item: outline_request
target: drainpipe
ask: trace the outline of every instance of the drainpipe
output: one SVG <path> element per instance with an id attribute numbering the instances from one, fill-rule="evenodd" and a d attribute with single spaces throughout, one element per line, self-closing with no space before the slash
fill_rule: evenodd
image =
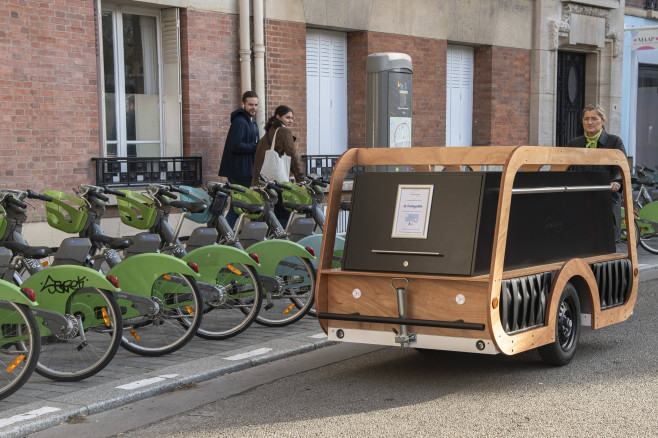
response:
<path id="1" fill-rule="evenodd" d="M 264 37 L 264 15 L 263 0 L 253 0 L 254 41 L 254 61 L 255 91 L 259 97 L 259 110 L 256 115 L 257 119 L 257 123 L 260 129 L 263 134 L 266 120 L 267 110 L 265 88 L 265 69 L 264 56 L 265 52 Z"/>
<path id="2" fill-rule="evenodd" d="M 251 90 L 251 61 L 250 38 L 250 27 L 249 23 L 250 17 L 249 0 L 239 0 L 239 22 L 240 28 L 239 41 L 240 47 L 239 52 L 240 56 L 241 76 L 241 85 L 242 93 Z"/>

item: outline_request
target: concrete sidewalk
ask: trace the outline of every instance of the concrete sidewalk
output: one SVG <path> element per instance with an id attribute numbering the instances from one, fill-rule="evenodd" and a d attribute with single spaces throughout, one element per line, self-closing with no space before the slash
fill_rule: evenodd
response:
<path id="1" fill-rule="evenodd" d="M 266 327 L 256 324 L 234 338 L 222 341 L 210 341 L 195 337 L 182 349 L 172 354 L 160 357 L 144 357 L 135 355 L 121 348 L 108 366 L 96 375 L 81 382 L 53 382 L 34 373 L 26 384 L 13 395 L 0 402 L 0 437 L 21 437 L 56 425 L 76 416 L 93 414 L 197 382 L 330 345 L 315 318 L 308 317 L 290 326 L 279 328 Z"/>
<path id="2" fill-rule="evenodd" d="M 307 317 L 301 321 L 284 328 L 271 328 L 254 324 L 242 334 L 226 341 L 209 341 L 196 337 L 186 346 L 177 352 L 167 356 L 152 358 L 138 356 L 121 349 L 109 365 L 97 375 L 80 382 L 53 382 L 34 373 L 28 382 L 13 395 L 0 402 L 0 437 L 21 437 L 56 425 L 78 416 L 89 415 L 191 384 L 272 361 L 331 345 L 315 318 Z M 637 255 L 641 282 L 658 278 L 658 255 L 653 255 L 640 248 Z"/>

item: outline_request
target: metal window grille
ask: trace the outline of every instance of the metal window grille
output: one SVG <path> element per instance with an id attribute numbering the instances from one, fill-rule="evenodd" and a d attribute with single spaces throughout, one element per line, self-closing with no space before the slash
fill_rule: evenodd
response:
<path id="1" fill-rule="evenodd" d="M 646 3 L 646 10 L 657 10 L 658 8 L 658 0 L 647 0 Z"/>
<path id="2" fill-rule="evenodd" d="M 142 157 L 138 158 L 92 158 L 96 166 L 96 185 L 117 186 L 141 186 L 153 183 L 198 186 L 202 184 L 202 157 Z"/>
<path id="3" fill-rule="evenodd" d="M 325 177 L 328 181 L 332 174 L 335 165 L 340 155 L 302 155 L 302 159 L 304 159 L 306 163 L 306 170 L 309 175 L 313 174 L 315 175 Z M 356 166 L 346 175 L 346 179 L 353 179 L 355 173 L 363 171 L 363 166 Z"/>

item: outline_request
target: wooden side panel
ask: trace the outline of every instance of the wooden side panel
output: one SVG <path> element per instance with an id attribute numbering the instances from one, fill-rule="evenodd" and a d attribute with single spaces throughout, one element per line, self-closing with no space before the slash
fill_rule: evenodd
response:
<path id="1" fill-rule="evenodd" d="M 405 291 L 406 311 L 406 318 L 439 321 L 457 321 L 487 325 L 488 289 L 485 282 L 454 281 L 444 281 L 427 278 L 408 278 L 410 284 Z M 351 275 L 347 276 L 331 275 L 327 280 L 331 293 L 328 298 L 328 313 L 354 314 L 398 318 L 397 294 L 391 282 L 394 276 Z M 409 326 L 411 332 L 427 334 L 480 338 L 488 338 L 488 332 L 467 330 Z M 377 324 L 357 322 L 331 321 L 328 326 L 390 331 L 394 327 L 399 329 L 398 325 Z"/>

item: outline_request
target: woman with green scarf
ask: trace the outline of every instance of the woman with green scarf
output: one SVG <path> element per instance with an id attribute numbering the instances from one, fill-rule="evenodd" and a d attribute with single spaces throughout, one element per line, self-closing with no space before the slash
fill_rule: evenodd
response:
<path id="1" fill-rule="evenodd" d="M 568 147 L 602 148 L 611 149 L 619 149 L 627 156 L 623 142 L 620 137 L 610 134 L 605 131 L 606 114 L 603 108 L 599 105 L 590 104 L 585 107 L 582 113 L 582 121 L 585 135 L 574 138 L 569 142 Z M 622 179 L 619 167 L 615 166 L 605 166 L 610 174 L 612 203 L 613 209 L 613 219 L 615 238 L 618 243 L 620 242 L 621 228 L 621 196 L 620 192 Z M 598 170 L 602 170 L 600 166 L 572 166 L 571 170 L 587 171 Z"/>

